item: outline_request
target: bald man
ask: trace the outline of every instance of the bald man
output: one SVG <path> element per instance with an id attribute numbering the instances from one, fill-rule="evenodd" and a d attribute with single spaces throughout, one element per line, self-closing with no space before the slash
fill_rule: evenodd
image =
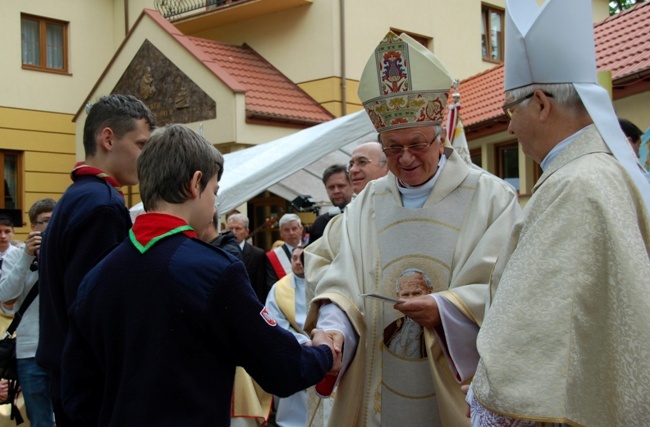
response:
<path id="1" fill-rule="evenodd" d="M 349 175 L 352 185 L 354 194 L 358 194 L 364 189 L 368 182 L 385 176 L 388 172 L 388 167 L 385 155 L 379 142 L 367 142 L 356 147 L 353 151 L 348 167 Z"/>

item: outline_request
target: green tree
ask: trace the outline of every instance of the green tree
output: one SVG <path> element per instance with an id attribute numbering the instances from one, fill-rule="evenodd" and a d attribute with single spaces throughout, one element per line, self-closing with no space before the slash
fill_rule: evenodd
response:
<path id="1" fill-rule="evenodd" d="M 647 0 L 609 0 L 609 12 L 610 16 L 614 15 L 635 5 L 635 4 L 643 2 Z"/>

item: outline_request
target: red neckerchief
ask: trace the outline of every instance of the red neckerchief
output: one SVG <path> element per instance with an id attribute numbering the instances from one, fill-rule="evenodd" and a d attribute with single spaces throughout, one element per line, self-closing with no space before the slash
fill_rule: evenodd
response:
<path id="1" fill-rule="evenodd" d="M 91 166 L 89 166 L 82 162 L 78 162 L 75 166 L 71 173 L 71 180 L 76 181 L 78 176 L 95 176 L 99 178 L 104 180 L 110 184 L 124 197 L 124 193 L 122 192 L 120 184 L 114 179 L 99 169 Z"/>
<path id="2" fill-rule="evenodd" d="M 168 236 L 182 232 L 186 236 L 192 238 L 197 238 L 195 231 L 187 222 L 180 218 L 169 214 L 155 213 L 145 213 L 137 216 L 134 224 L 129 233 L 130 240 L 139 251 L 143 253 L 153 246 L 158 241 Z"/>

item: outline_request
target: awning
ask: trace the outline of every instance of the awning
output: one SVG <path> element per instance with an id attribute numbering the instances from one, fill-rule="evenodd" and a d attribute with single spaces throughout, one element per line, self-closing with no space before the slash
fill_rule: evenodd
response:
<path id="1" fill-rule="evenodd" d="M 352 149 L 361 143 L 376 140 L 376 132 L 365 111 L 355 113 L 320 124 L 279 139 L 225 155 L 224 173 L 221 180 L 217 201 L 218 212 L 225 213 L 234 209 L 266 190 L 290 201 L 299 195 L 310 195 L 319 204 L 328 204 L 329 200 L 321 180 L 323 171 L 329 166 L 335 163 L 348 163 Z M 132 218 L 143 211 L 142 202 L 131 208 Z"/>

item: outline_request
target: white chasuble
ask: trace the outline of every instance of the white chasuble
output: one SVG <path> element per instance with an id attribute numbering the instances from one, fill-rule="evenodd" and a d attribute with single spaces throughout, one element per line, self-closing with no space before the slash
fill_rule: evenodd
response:
<path id="1" fill-rule="evenodd" d="M 473 384 L 474 395 L 482 405 L 492 412 L 517 419 L 582 426 L 647 426 L 650 422 L 650 219 L 640 194 L 624 168 L 612 155 L 592 124 L 573 142 L 560 153 L 544 172 L 524 210 L 524 216 L 517 225 L 494 270 L 491 305 L 478 338 L 478 347 L 481 358 Z"/>
<path id="2" fill-rule="evenodd" d="M 309 337 L 303 330 L 306 312 L 305 291 L 303 279 L 295 277 L 294 273 L 290 273 L 274 284 L 269 293 L 266 302 L 266 307 L 276 320 L 279 326 L 291 331 L 301 345 L 311 341 Z M 303 427 L 325 427 L 332 404 L 333 395 L 326 399 L 322 399 L 315 394 L 314 386 L 305 390 L 300 391 L 286 398 L 279 398 L 275 420 L 278 425 L 286 427 L 298 426 Z"/>
<path id="3" fill-rule="evenodd" d="M 423 207 L 418 209 L 403 208 L 394 174 L 370 182 L 354 201 L 347 206 L 345 212 L 330 221 L 322 238 L 305 249 L 307 299 L 311 303 L 305 326 L 307 332 L 315 326 L 320 304 L 329 300 L 344 312 L 359 338 L 358 347 L 343 351 L 354 353 L 354 358 L 340 379 L 328 426 L 437 426 L 452 427 L 470 425 L 464 414 L 464 397 L 430 328 L 416 327 L 389 303 L 359 295 L 371 292 L 395 299 L 401 275 L 424 278 L 432 285 L 430 292 L 443 297 L 474 323 L 481 325 L 490 274 L 499 251 L 506 240 L 519 213 L 516 193 L 507 184 L 488 174 L 469 168 L 452 149 L 446 149 L 448 160 Z"/>
<path id="4" fill-rule="evenodd" d="M 464 212 L 469 204 L 476 184 L 477 175 L 470 175 L 464 185 L 467 189 L 452 194 L 436 204 L 426 203 L 421 209 L 408 209 L 394 202 L 388 189 L 377 188 L 376 204 L 382 208 L 376 210 L 377 241 L 379 248 L 379 288 L 376 293 L 393 298 L 398 298 L 399 276 L 405 272 L 419 272 L 431 286 L 425 294 L 448 290 L 452 258 L 463 218 L 458 212 Z M 428 351 L 440 356 L 437 342 L 433 342 L 432 348 L 427 348 L 422 327 L 410 319 L 405 319 L 402 313 L 394 309 L 392 304 L 373 299 L 365 299 L 365 313 L 374 312 L 373 339 L 375 345 L 371 352 L 374 363 L 372 369 L 379 371 L 379 375 L 370 375 L 377 380 L 372 386 L 375 404 L 367 408 L 381 416 L 381 424 L 387 426 L 441 426 L 434 384 L 427 356 Z M 421 229 L 436 237 L 435 242 L 422 236 Z"/>

